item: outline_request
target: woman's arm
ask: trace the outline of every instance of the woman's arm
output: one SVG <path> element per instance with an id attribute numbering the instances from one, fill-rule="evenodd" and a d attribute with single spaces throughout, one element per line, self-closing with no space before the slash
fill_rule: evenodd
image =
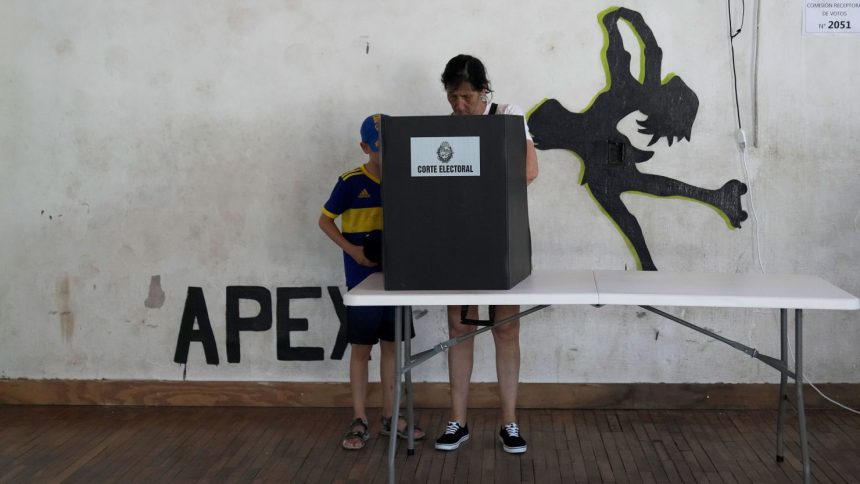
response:
<path id="1" fill-rule="evenodd" d="M 539 173 L 538 161 L 534 144 L 532 140 L 527 140 L 526 143 L 527 147 L 526 154 L 526 176 L 527 184 L 529 184 L 535 180 Z"/>

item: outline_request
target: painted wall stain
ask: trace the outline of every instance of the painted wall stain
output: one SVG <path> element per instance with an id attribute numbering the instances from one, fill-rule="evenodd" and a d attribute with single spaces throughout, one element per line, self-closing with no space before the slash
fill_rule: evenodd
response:
<path id="1" fill-rule="evenodd" d="M 121 46 L 113 46 L 106 50 L 104 57 L 104 65 L 107 72 L 112 75 L 119 75 L 127 73 L 128 59 L 128 53 L 126 49 Z"/>
<path id="2" fill-rule="evenodd" d="M 229 27 L 234 33 L 242 35 L 252 32 L 258 21 L 258 16 L 252 10 L 245 8 L 231 8 L 227 14 L 227 23 Z"/>
<path id="3" fill-rule="evenodd" d="M 161 308 L 165 300 L 165 294 L 160 285 L 160 275 L 155 275 L 151 277 L 148 296 L 145 302 L 145 307 L 155 309 Z"/>
<path id="4" fill-rule="evenodd" d="M 54 215 L 52 214 L 48 214 L 49 221 L 54 219 Z M 41 210 L 40 214 L 44 216 L 45 214 L 45 210 Z M 63 217 L 62 213 L 56 216 L 58 219 Z"/>
<path id="5" fill-rule="evenodd" d="M 54 47 L 55 53 L 59 56 L 66 56 L 72 54 L 74 51 L 74 45 L 69 38 L 64 38 L 57 41 Z"/>
<path id="6" fill-rule="evenodd" d="M 64 276 L 57 282 L 56 289 L 56 300 L 58 307 L 58 311 L 54 314 L 59 314 L 60 322 L 61 334 L 64 342 L 70 342 L 73 336 L 75 327 L 75 318 L 70 306 L 70 281 L 68 276 Z"/>

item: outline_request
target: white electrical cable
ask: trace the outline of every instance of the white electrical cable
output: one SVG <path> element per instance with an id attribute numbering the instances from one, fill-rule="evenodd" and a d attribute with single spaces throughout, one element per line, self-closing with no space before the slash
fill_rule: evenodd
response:
<path id="1" fill-rule="evenodd" d="M 741 165 L 744 172 L 746 184 L 748 188 L 748 199 L 750 203 L 750 210 L 753 222 L 753 247 L 761 273 L 765 273 L 761 252 L 760 231 L 758 219 L 753 199 L 752 182 L 746 160 L 746 155 L 747 140 L 746 135 L 741 126 L 740 121 L 739 94 L 736 87 L 737 83 L 736 73 L 734 67 L 733 37 L 739 34 L 741 29 L 736 32 L 732 32 L 731 11 L 731 1 L 727 1 L 727 14 L 729 28 L 728 33 L 728 37 L 731 56 L 731 61 L 733 65 L 732 72 L 733 90 L 738 122 L 738 129 L 736 132 L 736 139 L 740 154 Z"/>
<path id="2" fill-rule="evenodd" d="M 760 0 L 755 0 L 754 29 L 752 44 L 751 64 L 750 69 L 752 74 L 750 79 L 752 116 L 752 129 L 751 138 L 752 146 L 758 148 L 758 55 L 759 51 L 758 47 L 759 39 L 759 24 L 760 8 L 761 4 Z"/>
<path id="3" fill-rule="evenodd" d="M 748 198 L 750 205 L 750 213 L 752 217 L 753 225 L 753 244 L 756 255 L 759 268 L 762 274 L 766 273 L 763 263 L 761 251 L 761 241 L 759 229 L 760 225 L 758 219 L 756 210 L 754 205 L 752 183 L 745 157 L 745 144 L 740 150 L 741 165 L 743 169 L 748 189 Z"/>
<path id="4" fill-rule="evenodd" d="M 738 118 L 737 143 L 740 153 L 740 158 L 748 189 L 748 199 L 750 203 L 750 210 L 753 222 L 753 242 L 756 253 L 759 268 L 762 274 L 766 273 L 761 254 L 761 244 L 758 219 L 754 204 L 753 196 L 752 183 L 745 157 L 747 143 L 746 136 L 740 125 L 740 112 L 737 89 L 733 89 L 736 112 Z M 839 407 L 856 414 L 860 414 L 860 412 L 830 398 L 814 385 L 804 371 L 801 375 L 804 382 L 810 385 L 821 397 Z M 731 2 L 727 0 L 727 11 L 729 27 L 729 40 L 732 62 L 734 68 L 734 60 L 732 39 L 736 33 L 731 31 Z M 756 41 L 753 46 L 754 50 L 753 61 L 755 75 L 757 76 L 758 53 Z M 794 360 L 792 345 L 789 338 L 788 345 L 790 359 Z M 733 67 L 732 72 L 733 86 L 737 81 L 735 71 Z M 755 19 L 757 29 L 759 12 L 757 8 Z M 757 126 L 753 126 L 754 131 L 757 131 Z"/>
<path id="5" fill-rule="evenodd" d="M 860 411 L 856 410 L 836 401 L 832 399 L 826 395 L 819 389 L 813 383 L 806 374 L 805 372 L 802 372 L 803 381 L 811 386 L 818 393 L 826 400 L 846 410 L 856 414 L 860 414 Z M 793 351 L 790 338 L 787 338 L 789 354 L 790 359 L 794 361 Z"/>

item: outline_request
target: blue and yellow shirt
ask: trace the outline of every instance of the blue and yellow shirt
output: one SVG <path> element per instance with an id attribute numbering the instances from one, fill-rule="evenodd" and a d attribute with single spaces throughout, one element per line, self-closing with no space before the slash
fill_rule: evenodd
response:
<path id="1" fill-rule="evenodd" d="M 383 219 L 382 214 L 380 180 L 368 172 L 363 165 L 341 175 L 338 180 L 328 200 L 323 206 L 322 213 L 332 219 L 341 216 L 341 231 L 346 239 L 350 242 L 357 245 L 363 245 L 364 237 L 372 230 L 382 230 Z M 369 274 L 380 271 L 380 266 L 370 267 L 361 266 L 350 256 L 344 252 L 344 262 L 347 288 L 352 288 L 366 278 Z"/>

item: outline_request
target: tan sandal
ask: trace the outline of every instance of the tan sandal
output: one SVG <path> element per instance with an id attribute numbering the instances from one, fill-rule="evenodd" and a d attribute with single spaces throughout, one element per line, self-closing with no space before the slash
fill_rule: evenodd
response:
<path id="1" fill-rule="evenodd" d="M 367 421 L 356 417 L 349 426 L 349 430 L 344 435 L 342 442 L 342 447 L 346 450 L 359 450 L 365 447 L 366 442 L 369 438 L 369 430 Z M 363 428 L 363 431 L 354 430 L 358 427 Z"/>
<path id="2" fill-rule="evenodd" d="M 382 417 L 381 419 L 382 427 L 380 431 L 380 435 L 389 436 L 391 432 L 391 425 L 392 417 Z M 413 436 L 414 440 L 422 440 L 425 436 L 425 432 L 416 424 L 414 428 Z M 397 435 L 399 438 L 408 439 L 407 428 L 408 430 L 408 423 L 405 418 L 399 416 L 399 422 L 401 421 L 407 424 L 406 429 L 397 431 Z"/>

